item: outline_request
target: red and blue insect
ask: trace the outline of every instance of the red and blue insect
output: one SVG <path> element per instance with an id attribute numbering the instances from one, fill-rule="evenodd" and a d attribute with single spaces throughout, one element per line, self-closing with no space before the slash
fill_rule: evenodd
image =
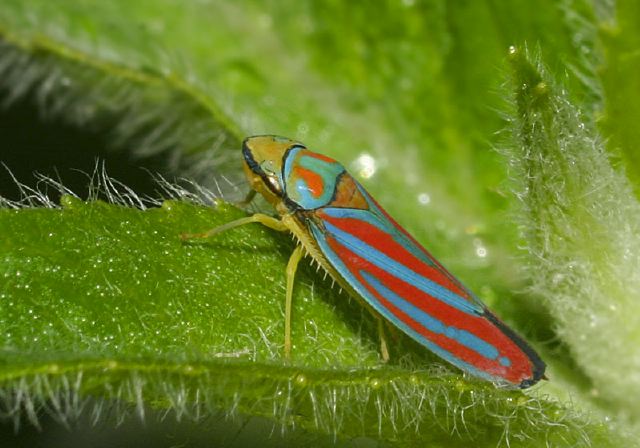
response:
<path id="1" fill-rule="evenodd" d="M 303 254 L 309 254 L 349 293 L 365 302 L 375 314 L 447 361 L 468 373 L 492 381 L 522 388 L 530 387 L 544 377 L 545 364 L 526 342 L 498 318 L 470 291 L 457 280 L 379 205 L 340 163 L 324 155 L 310 151 L 301 143 L 277 136 L 266 135 L 247 138 L 243 143 L 244 169 L 251 186 L 248 202 L 258 191 L 276 208 L 280 219 L 259 213 L 230 223 L 206 233 L 186 237 L 205 237 L 251 222 L 259 222 L 273 229 L 292 232 L 300 242 L 292 254 L 287 269 L 287 285 L 285 333 L 285 356 L 289 356 L 291 348 L 290 333 L 291 300 L 296 267 Z M 382 358 L 388 358 L 381 325 Z"/>

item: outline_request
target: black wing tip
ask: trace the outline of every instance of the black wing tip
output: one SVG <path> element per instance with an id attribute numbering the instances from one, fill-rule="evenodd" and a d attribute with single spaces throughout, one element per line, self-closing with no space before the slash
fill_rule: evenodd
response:
<path id="1" fill-rule="evenodd" d="M 536 384 L 541 380 L 549 381 L 548 380 L 548 379 L 544 373 L 540 374 L 536 374 L 534 371 L 534 375 L 532 378 L 528 379 L 522 381 L 518 386 L 521 389 L 525 389 L 531 387 Z M 545 366 L 543 362 L 543 364 L 543 372 L 544 372 L 544 368 Z"/>
<path id="2" fill-rule="evenodd" d="M 521 347 L 529 357 L 532 363 L 533 374 L 531 378 L 526 379 L 521 382 L 518 387 L 521 389 L 525 389 L 530 387 L 542 380 L 548 381 L 548 377 L 545 375 L 546 365 L 539 357 L 536 352 L 527 345 L 527 346 L 531 352 L 527 352 L 523 347 Z"/>
<path id="3" fill-rule="evenodd" d="M 484 316 L 495 325 L 525 353 L 530 361 L 532 366 L 532 376 L 522 381 L 518 386 L 521 389 L 525 389 L 530 387 L 542 380 L 549 380 L 545 375 L 546 365 L 544 362 L 533 348 L 513 330 L 509 327 L 490 311 L 485 308 Z"/>

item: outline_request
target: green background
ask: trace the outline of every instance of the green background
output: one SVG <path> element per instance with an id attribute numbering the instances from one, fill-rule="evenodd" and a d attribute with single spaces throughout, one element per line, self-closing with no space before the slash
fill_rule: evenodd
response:
<path id="1" fill-rule="evenodd" d="M 325 445 L 356 446 L 619 446 L 637 443 L 640 354 L 640 278 L 639 131 L 638 8 L 633 1 L 396 1 L 354 4 L 344 2 L 94 1 L 7 0 L 0 7 L 0 97 L 7 106 L 0 119 L 1 143 L 0 201 L 0 412 L 12 443 L 120 443 L 133 444 L 142 433 L 157 445 L 244 446 L 266 439 L 275 446 Z M 293 241 L 256 225 L 242 228 L 205 243 L 181 244 L 179 233 L 205 230 L 245 214 L 230 205 L 245 193 L 238 146 L 244 136 L 263 133 L 283 134 L 342 161 L 400 223 L 537 349 L 548 364 L 549 381 L 524 392 L 503 390 L 462 375 L 399 334 L 391 334 L 391 363 L 379 364 L 375 321 L 305 261 L 296 284 L 292 363 L 282 362 L 284 271 Z M 260 201 L 252 209 L 269 209 Z"/>

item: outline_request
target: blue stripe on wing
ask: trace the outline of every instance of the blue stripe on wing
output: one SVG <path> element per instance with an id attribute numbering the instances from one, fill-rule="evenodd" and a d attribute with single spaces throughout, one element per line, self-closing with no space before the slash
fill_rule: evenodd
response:
<path id="1" fill-rule="evenodd" d="M 389 289 L 385 287 L 381 281 L 375 276 L 365 271 L 360 271 L 360 273 L 365 280 L 386 299 L 417 322 L 432 332 L 438 334 L 442 334 L 454 340 L 488 359 L 497 359 L 500 353 L 495 346 L 479 338 L 470 332 L 447 325 L 416 307 Z M 424 340 L 424 336 L 420 337 Z"/>
<path id="2" fill-rule="evenodd" d="M 396 261 L 374 247 L 346 232 L 325 221 L 324 223 L 325 231 L 333 237 L 340 243 L 361 257 L 367 260 L 405 282 L 414 286 L 429 295 L 459 310 L 470 314 L 479 315 L 483 313 L 484 309 L 481 304 L 470 301 L 447 288 L 416 272 Z M 314 236 L 318 239 L 317 233 L 322 233 L 314 230 Z M 327 208 L 323 211 L 327 212 Z"/>
<path id="3" fill-rule="evenodd" d="M 437 333 L 443 332 L 447 336 L 455 340 L 459 343 L 490 359 L 497 359 L 499 354 L 495 347 L 488 343 L 463 330 L 456 329 L 452 327 L 447 327 L 438 320 L 429 316 L 430 324 L 436 329 L 434 330 L 426 325 L 426 328 Z M 400 329 L 413 339 L 420 343 L 445 360 L 474 375 L 490 380 L 494 380 L 494 377 L 457 357 L 452 353 L 432 342 L 398 319 Z M 392 303 L 400 308 L 403 306 L 407 309 L 407 305 L 412 306 L 402 298 L 386 287 L 374 276 L 365 272 L 361 271 L 366 281 L 373 287 L 384 297 Z M 426 321 L 418 321 L 423 325 Z M 438 326 L 441 331 L 438 331 Z"/>
<path id="4" fill-rule="evenodd" d="M 462 284 L 452 275 L 435 259 L 423 248 L 410 237 L 405 234 L 406 230 L 399 228 L 399 225 L 392 222 L 387 218 L 386 213 L 360 184 L 356 182 L 357 187 L 364 197 L 368 204 L 371 212 L 379 217 L 394 229 L 388 233 L 393 234 L 397 241 L 402 240 L 401 244 L 419 258 L 428 264 L 436 267 L 453 283 L 463 290 L 467 292 L 471 300 L 475 301 L 479 306 L 483 306 L 477 297 Z"/>
<path id="5" fill-rule="evenodd" d="M 323 208 L 323 212 L 330 216 L 338 218 L 351 218 L 364 221 L 391 235 L 397 243 L 401 245 L 416 257 L 431 266 L 436 267 L 433 261 L 427 255 L 402 233 L 398 231 L 394 225 L 385 218 L 383 214 L 375 211 L 375 204 L 370 203 L 371 210 L 340 208 Z"/>

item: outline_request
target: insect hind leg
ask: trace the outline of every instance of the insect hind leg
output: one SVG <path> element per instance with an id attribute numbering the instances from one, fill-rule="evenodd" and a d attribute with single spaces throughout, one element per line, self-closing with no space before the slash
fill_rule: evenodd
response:
<path id="1" fill-rule="evenodd" d="M 380 352 L 382 359 L 382 363 L 387 363 L 390 359 L 387 342 L 386 340 L 384 328 L 384 322 L 381 317 L 377 317 L 378 325 L 378 330 L 380 342 Z"/>
<path id="2" fill-rule="evenodd" d="M 289 359 L 291 355 L 291 320 L 292 304 L 294 280 L 297 267 L 304 253 L 304 246 L 298 245 L 292 253 L 288 262 L 286 270 L 287 280 L 286 291 L 285 314 L 285 331 L 284 354 L 285 359 Z"/>

